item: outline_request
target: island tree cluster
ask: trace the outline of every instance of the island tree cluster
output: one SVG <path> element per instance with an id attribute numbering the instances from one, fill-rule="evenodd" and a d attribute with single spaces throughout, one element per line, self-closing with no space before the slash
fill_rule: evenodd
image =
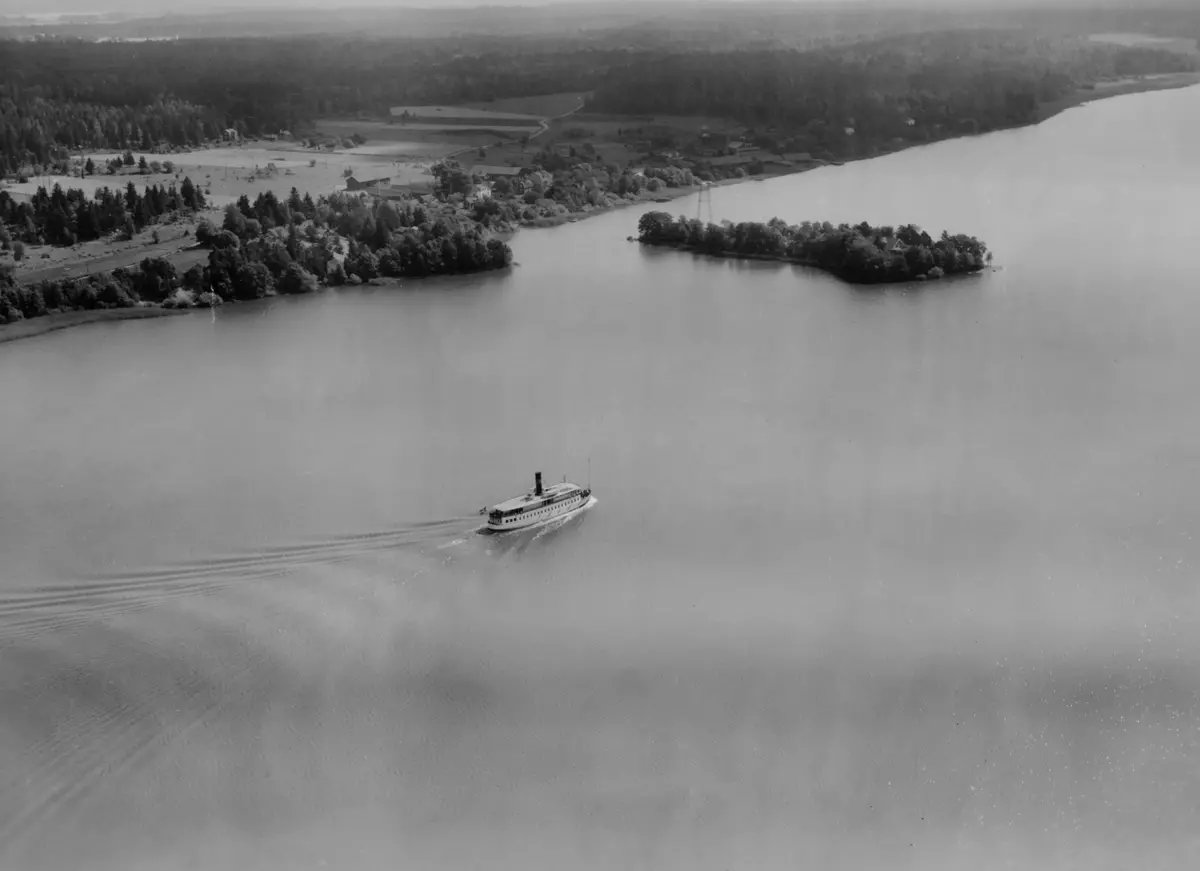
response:
<path id="1" fill-rule="evenodd" d="M 650 245 L 676 247 L 712 255 L 788 261 L 821 268 L 849 282 L 865 284 L 898 283 L 981 271 L 992 259 L 985 244 L 973 236 L 943 234 L 937 240 L 915 225 L 873 227 L 866 222 L 856 225 L 806 221 L 794 226 L 776 218 L 767 222 L 709 223 L 657 211 L 644 214 L 638 223 L 639 241 Z"/>

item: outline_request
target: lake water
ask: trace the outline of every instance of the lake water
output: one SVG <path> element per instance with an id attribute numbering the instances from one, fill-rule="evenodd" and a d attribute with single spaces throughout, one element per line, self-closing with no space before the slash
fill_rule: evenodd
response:
<path id="1" fill-rule="evenodd" d="M 1200 860 L 1200 613 L 1197 609 L 1200 317 L 1195 255 L 1200 206 L 1200 88 L 1111 99 L 1023 129 L 711 193 L 714 218 L 912 222 L 985 238 L 1003 270 L 963 281 L 903 290 L 857 290 L 799 267 L 714 261 L 632 245 L 639 208 L 516 237 L 512 273 L 335 292 L 168 319 L 95 325 L 0 345 L 0 867 L 14 871 L 207 868 L 747 869 L 1190 868 Z M 509 536 L 477 536 L 479 507 L 526 490 L 535 472 L 585 483 L 589 458 L 597 506 L 557 528 Z M 665 208 L 695 216 L 696 197 Z"/>

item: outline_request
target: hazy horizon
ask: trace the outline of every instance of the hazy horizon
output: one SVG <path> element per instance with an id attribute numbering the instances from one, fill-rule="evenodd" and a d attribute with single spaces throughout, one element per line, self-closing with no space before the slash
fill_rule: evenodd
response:
<path id="1" fill-rule="evenodd" d="M 846 6 L 893 8 L 915 7 L 1014 8 L 1045 8 L 1064 7 L 1110 9 L 1123 6 L 1134 8 L 1139 5 L 1118 0 L 1054 0 L 1046 4 L 1033 0 L 791 0 L 785 3 L 768 0 L 653 0 L 648 4 L 642 0 L 349 0 L 333 3 L 322 0 L 254 0 L 248 3 L 238 3 L 233 0 L 103 0 L 8 0 L 0 16 L 34 16 L 130 14 L 149 15 L 190 14 L 237 10 L 242 11 L 292 9 L 335 11 L 339 9 L 426 9 L 467 8 L 489 6 L 529 7 L 552 6 L 627 6 L 631 8 L 666 3 L 685 5 L 723 5 L 734 3 L 749 5 Z M 1161 0 L 1151 5 L 1161 7 L 1179 6 L 1178 0 Z"/>

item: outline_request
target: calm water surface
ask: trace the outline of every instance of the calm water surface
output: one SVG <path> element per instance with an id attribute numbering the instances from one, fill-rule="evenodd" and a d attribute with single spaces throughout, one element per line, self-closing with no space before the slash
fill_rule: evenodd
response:
<path id="1" fill-rule="evenodd" d="M 1189 868 L 1200 862 L 1200 621 L 1197 609 L 1200 323 L 1194 251 L 1200 212 L 1200 88 L 1116 99 L 1069 112 L 1041 126 L 712 193 L 714 218 L 902 222 L 980 235 L 1004 269 L 979 279 L 912 290 L 860 291 L 795 267 L 710 261 L 631 245 L 638 209 L 517 236 L 512 274 L 335 292 L 165 320 L 92 325 L 0 347 L 0 867 L 8 869 L 410 868 L 414 869 Z M 590 456 L 597 506 L 554 530 L 500 538 L 475 535 L 478 508 L 526 489 L 535 470 L 584 483 Z M 668 207 L 694 216 L 695 198 Z"/>

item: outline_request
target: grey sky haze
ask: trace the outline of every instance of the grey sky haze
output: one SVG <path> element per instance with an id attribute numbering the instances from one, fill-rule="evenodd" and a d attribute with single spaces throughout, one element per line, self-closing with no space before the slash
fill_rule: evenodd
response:
<path id="1" fill-rule="evenodd" d="M 325 0 L 249 0 L 243 3 L 232 0 L 131 0 L 0 0 L 0 12 L 15 14 L 81 14 L 111 12 L 153 14 L 218 11 L 223 8 L 245 10 L 260 9 L 317 8 L 439 8 L 483 6 L 535 6 L 556 3 L 590 2 L 590 0 L 345 0 L 341 2 Z M 611 0 L 616 3 L 633 2 L 637 0 Z"/>
<path id="2" fill-rule="evenodd" d="M 0 14 L 31 15 L 80 14 L 109 12 L 149 14 L 211 12 L 225 8 L 242 10 L 259 9 L 315 8 L 332 9 L 339 7 L 364 8 L 462 8 L 476 6 L 521 6 L 595 4 L 597 0 L 345 0 L 341 2 L 326 0 L 248 0 L 242 3 L 231 0 L 0 0 Z M 1036 6 L 1040 5 L 1111 7 L 1115 5 L 1136 6 L 1136 0 L 1123 4 L 1116 0 L 1057 0 L 1051 3 L 1040 4 L 1033 0 L 791 0 L 797 5 L 828 5 L 897 7 L 942 6 L 978 7 L 983 6 Z M 642 0 L 608 0 L 611 4 L 632 6 Z M 718 0 L 718 2 L 755 2 L 755 0 Z M 694 3 L 698 0 L 668 0 L 684 4 Z M 1161 5 L 1172 5 L 1170 0 Z"/>

